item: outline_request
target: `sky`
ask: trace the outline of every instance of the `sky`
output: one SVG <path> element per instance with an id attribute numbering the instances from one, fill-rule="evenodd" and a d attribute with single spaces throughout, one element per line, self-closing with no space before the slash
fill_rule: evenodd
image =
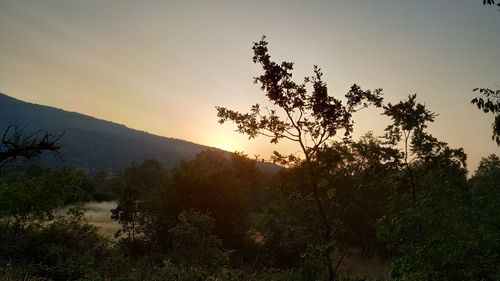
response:
<path id="1" fill-rule="evenodd" d="M 267 35 L 271 57 L 277 61 L 291 61 L 295 63 L 295 78 L 299 81 L 310 75 L 315 64 L 321 67 L 331 95 L 341 98 L 354 82 L 364 89 L 384 88 L 385 102 L 395 103 L 414 93 L 418 93 L 418 100 L 439 115 L 429 131 L 453 147 L 463 147 L 469 156 L 469 169 L 474 170 L 481 158 L 500 151 L 491 139 L 492 115 L 486 115 L 470 104 L 473 88 L 480 87 L 498 88 L 500 84 L 500 13 L 497 8 L 482 6 L 482 0 L 361 0 L 357 1 L 253 0 L 174 1 L 154 0 L 135 1 L 127 0 L 0 0 L 0 92 L 22 100 L 82 113 L 160 135 L 187 140 L 232 151 L 242 151 L 251 156 L 268 157 L 273 150 L 289 153 L 299 151 L 297 145 L 292 143 L 271 144 L 264 138 L 250 140 L 234 131 L 234 124 L 218 125 L 215 106 L 222 106 L 246 112 L 257 102 L 265 104 L 266 100 L 252 78 L 260 74 L 260 68 L 252 62 L 252 43 Z M 380 110 L 370 109 L 355 116 L 355 138 L 371 130 L 378 136 L 389 123 Z"/>

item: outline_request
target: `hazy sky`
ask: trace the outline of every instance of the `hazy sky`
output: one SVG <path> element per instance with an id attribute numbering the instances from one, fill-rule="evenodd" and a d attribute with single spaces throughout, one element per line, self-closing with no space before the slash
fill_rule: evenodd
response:
<path id="1" fill-rule="evenodd" d="M 272 58 L 295 62 L 297 79 L 312 74 L 313 64 L 321 65 L 331 94 L 342 97 L 353 82 L 367 89 L 383 87 L 386 101 L 396 102 L 416 92 L 420 101 L 439 114 L 431 132 L 454 147 L 463 147 L 468 154 L 470 167 L 474 169 L 481 157 L 500 151 L 490 139 L 492 116 L 483 114 L 469 104 L 474 87 L 498 87 L 500 83 L 500 13 L 497 8 L 484 7 L 481 0 L 450 0 L 270 1 L 203 1 L 49 0 L 0 0 L 0 91 L 19 99 L 78 112 L 124 124 L 130 127 L 165 136 L 183 139 L 220 148 L 267 156 L 272 150 L 297 151 L 292 145 L 272 145 L 265 139 L 247 141 L 246 137 L 233 132 L 234 125 L 218 125 L 215 108 L 216 104 L 247 112 L 252 104 L 265 99 L 251 78 L 259 74 L 259 68 L 251 62 L 253 42 L 267 34 Z M 378 135 L 389 120 L 380 116 L 380 111 L 371 110 L 358 115 L 355 129 L 358 136 L 372 129 Z"/>

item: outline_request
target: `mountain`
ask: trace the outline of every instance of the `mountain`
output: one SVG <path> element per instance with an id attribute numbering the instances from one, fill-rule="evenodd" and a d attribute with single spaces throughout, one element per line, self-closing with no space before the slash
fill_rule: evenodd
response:
<path id="1" fill-rule="evenodd" d="M 64 135 L 60 140 L 62 160 L 56 159 L 47 153 L 42 154 L 42 159 L 51 167 L 70 167 L 84 170 L 88 172 L 97 171 L 104 171 L 114 175 L 126 167 L 133 161 L 141 161 L 154 158 L 158 160 L 167 167 L 173 167 L 182 160 L 192 158 L 197 153 L 210 147 L 182 140 L 158 136 L 149 133 L 128 128 L 123 125 L 95 118 L 90 116 L 46 106 L 24 102 L 0 93 L 0 134 L 10 125 L 16 125 L 24 129 L 25 134 L 41 129 L 56 133 L 64 131 Z"/>

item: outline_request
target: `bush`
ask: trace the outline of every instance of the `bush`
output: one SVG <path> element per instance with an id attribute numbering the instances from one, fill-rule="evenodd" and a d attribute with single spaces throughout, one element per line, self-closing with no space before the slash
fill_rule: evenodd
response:
<path id="1" fill-rule="evenodd" d="M 171 255 L 173 260 L 180 264 L 187 264 L 199 267 L 213 272 L 216 268 L 222 267 L 227 265 L 231 252 L 222 247 L 222 241 L 213 234 L 214 228 L 214 219 L 208 215 L 193 211 L 184 211 L 178 216 L 179 222 L 168 231 L 172 241 L 172 250 Z"/>
<path id="2" fill-rule="evenodd" d="M 77 280 L 94 271 L 109 255 L 108 241 L 98 234 L 96 228 L 83 221 L 81 212 L 75 212 L 68 218 L 60 218 L 45 225 L 33 225 L 20 230 L 4 223 L 0 227 L 0 237 L 1 241 L 0 248 L 0 264 L 4 266 L 8 264 L 17 269 L 22 268 L 26 274 L 53 280 Z"/>

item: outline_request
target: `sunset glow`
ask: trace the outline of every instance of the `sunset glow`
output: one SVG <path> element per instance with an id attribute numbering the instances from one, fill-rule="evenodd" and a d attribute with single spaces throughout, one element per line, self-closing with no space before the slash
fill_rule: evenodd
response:
<path id="1" fill-rule="evenodd" d="M 245 151 L 245 147 L 243 142 L 229 135 L 226 136 L 214 135 L 212 139 L 208 140 L 206 143 L 206 145 L 232 152 L 243 152 Z"/>
<path id="2" fill-rule="evenodd" d="M 238 136 L 231 124 L 219 125 L 214 106 L 226 106 L 246 112 L 254 102 L 263 102 L 263 95 L 251 79 L 260 69 L 251 62 L 251 44 L 265 34 L 269 37 L 272 58 L 295 62 L 297 82 L 312 74 L 313 64 L 322 67 L 331 95 L 342 96 L 354 82 L 366 89 L 383 88 L 386 101 L 397 101 L 417 92 L 420 100 L 439 115 L 432 129 L 435 134 L 453 146 L 462 146 L 469 155 L 469 162 L 474 168 L 482 157 L 499 149 L 490 139 L 490 123 L 488 118 L 469 104 L 474 87 L 495 87 L 500 71 L 500 38 L 498 34 L 498 14 L 472 1 L 419 1 L 403 2 L 394 0 L 372 1 L 270 1 L 190 1 L 186 2 L 156 1 L 26 1 L 0 0 L 0 91 L 15 98 L 94 116 L 160 135 L 182 139 L 230 150 L 244 150 L 251 155 L 258 154 L 268 157 L 270 151 L 281 147 Z M 356 137 L 371 130 L 380 135 L 388 120 L 379 117 L 380 112 L 373 111 L 356 116 Z"/>

